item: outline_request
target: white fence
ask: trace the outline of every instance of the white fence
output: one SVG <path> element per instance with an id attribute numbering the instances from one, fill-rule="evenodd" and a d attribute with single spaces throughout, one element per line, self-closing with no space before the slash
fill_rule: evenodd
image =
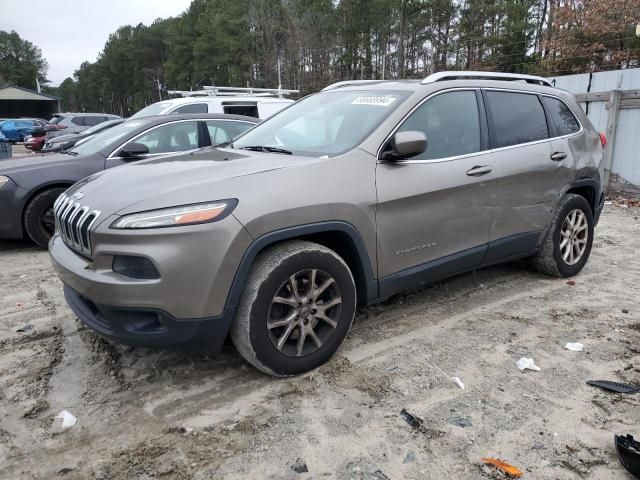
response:
<path id="1" fill-rule="evenodd" d="M 640 68 L 555 77 L 549 78 L 558 87 L 569 91 L 576 96 L 595 128 L 601 132 L 605 132 L 609 143 L 605 167 L 622 181 L 640 186 Z"/>

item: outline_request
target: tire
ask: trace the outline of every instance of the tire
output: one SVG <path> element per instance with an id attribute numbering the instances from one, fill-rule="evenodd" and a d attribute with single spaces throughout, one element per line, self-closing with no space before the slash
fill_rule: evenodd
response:
<path id="1" fill-rule="evenodd" d="M 53 205 L 58 196 L 66 190 L 66 188 L 53 188 L 42 192 L 33 197 L 27 205 L 24 215 L 24 229 L 30 239 L 40 247 L 46 248 L 49 240 L 53 234 L 54 225 L 53 221 Z"/>
<path id="2" fill-rule="evenodd" d="M 354 317 L 356 306 L 356 288 L 352 274 L 344 260 L 331 250 L 321 245 L 305 241 L 296 240 L 280 244 L 268 249 L 259 255 L 250 271 L 230 333 L 232 341 L 239 352 L 247 361 L 261 371 L 276 376 L 291 376 L 311 370 L 326 362 L 335 352 L 348 334 Z M 298 302 L 292 288 L 293 277 L 298 294 Z M 325 313 L 326 321 L 322 319 L 321 311 Z M 276 297 L 287 302 L 275 301 Z"/>
<path id="3" fill-rule="evenodd" d="M 558 277 L 568 277 L 573 276 L 580 272 L 588 260 L 593 243 L 594 223 L 593 213 L 590 206 L 584 197 L 574 194 L 567 194 L 560 200 L 553 217 L 552 221 L 543 241 L 540 251 L 534 259 L 534 264 L 538 271 L 545 274 Z M 570 223 L 573 218 L 580 232 L 572 233 L 567 240 L 571 244 L 571 239 L 582 240 L 576 247 L 566 246 L 563 242 L 567 234 L 567 229 L 571 230 Z M 586 238 L 581 237 L 586 230 Z"/>

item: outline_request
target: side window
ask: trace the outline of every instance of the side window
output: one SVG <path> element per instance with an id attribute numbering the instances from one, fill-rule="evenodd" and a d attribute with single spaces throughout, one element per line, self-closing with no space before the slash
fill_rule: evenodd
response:
<path id="1" fill-rule="evenodd" d="M 104 117 L 92 116 L 86 116 L 88 117 L 84 117 L 85 126 L 91 127 L 103 122 Z"/>
<path id="2" fill-rule="evenodd" d="M 488 108 L 493 121 L 495 140 L 494 148 L 510 146 L 550 138 L 544 110 L 537 96 L 533 94 L 491 91 L 486 91 L 485 95 L 488 100 Z"/>
<path id="3" fill-rule="evenodd" d="M 172 123 L 158 127 L 132 141 L 146 145 L 150 154 L 174 152 L 184 151 L 198 148 L 199 143 L 198 134 L 198 122 L 195 121 L 191 122 L 178 122 Z"/>
<path id="4" fill-rule="evenodd" d="M 207 127 L 211 142 L 211 145 L 217 145 L 229 141 L 249 128 L 253 126 L 253 124 L 245 122 L 218 121 L 215 120 L 206 122 Z"/>
<path id="5" fill-rule="evenodd" d="M 566 135 L 580 131 L 580 124 L 572 112 L 566 104 L 560 100 L 555 98 L 542 96 L 543 101 L 560 136 Z"/>
<path id="6" fill-rule="evenodd" d="M 208 107 L 206 103 L 197 103 L 195 104 L 190 104 L 181 106 L 170 112 L 173 114 L 194 113 L 208 113 Z"/>
<path id="7" fill-rule="evenodd" d="M 413 130 L 422 131 L 426 134 L 428 145 L 426 151 L 411 158 L 414 159 L 436 159 L 472 153 L 480 151 L 481 145 L 480 120 L 475 91 L 458 91 L 438 95 L 426 101 L 411 114 L 400 127 L 398 131 L 409 131 Z"/>
<path id="8" fill-rule="evenodd" d="M 257 104 L 223 104 L 223 112 L 227 114 L 232 114 L 248 116 L 259 118 L 259 116 Z"/>
<path id="9" fill-rule="evenodd" d="M 83 117 L 74 117 L 69 121 L 74 125 L 81 126 L 85 126 Z"/>

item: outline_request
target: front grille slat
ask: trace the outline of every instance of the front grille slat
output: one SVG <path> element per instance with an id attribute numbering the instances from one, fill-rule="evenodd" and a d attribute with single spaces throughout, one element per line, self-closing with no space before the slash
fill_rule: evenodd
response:
<path id="1" fill-rule="evenodd" d="M 84 254 L 92 254 L 91 234 L 91 229 L 100 215 L 99 211 L 93 210 L 88 206 L 76 202 L 66 194 L 62 194 L 54 204 L 54 214 L 58 230 L 64 242 L 71 248 Z"/>

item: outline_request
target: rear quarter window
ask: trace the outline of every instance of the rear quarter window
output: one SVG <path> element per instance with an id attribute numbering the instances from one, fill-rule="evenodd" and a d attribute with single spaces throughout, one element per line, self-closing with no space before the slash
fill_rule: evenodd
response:
<path id="1" fill-rule="evenodd" d="M 558 136 L 562 136 L 578 132 L 580 129 L 580 124 L 571 110 L 563 101 L 552 97 L 542 97 L 545 105 L 556 128 Z"/>
<path id="2" fill-rule="evenodd" d="M 550 138 L 544 109 L 537 95 L 533 94 L 495 91 L 485 91 L 485 97 L 488 101 L 487 107 L 490 113 L 493 127 L 494 148 L 506 147 Z"/>

